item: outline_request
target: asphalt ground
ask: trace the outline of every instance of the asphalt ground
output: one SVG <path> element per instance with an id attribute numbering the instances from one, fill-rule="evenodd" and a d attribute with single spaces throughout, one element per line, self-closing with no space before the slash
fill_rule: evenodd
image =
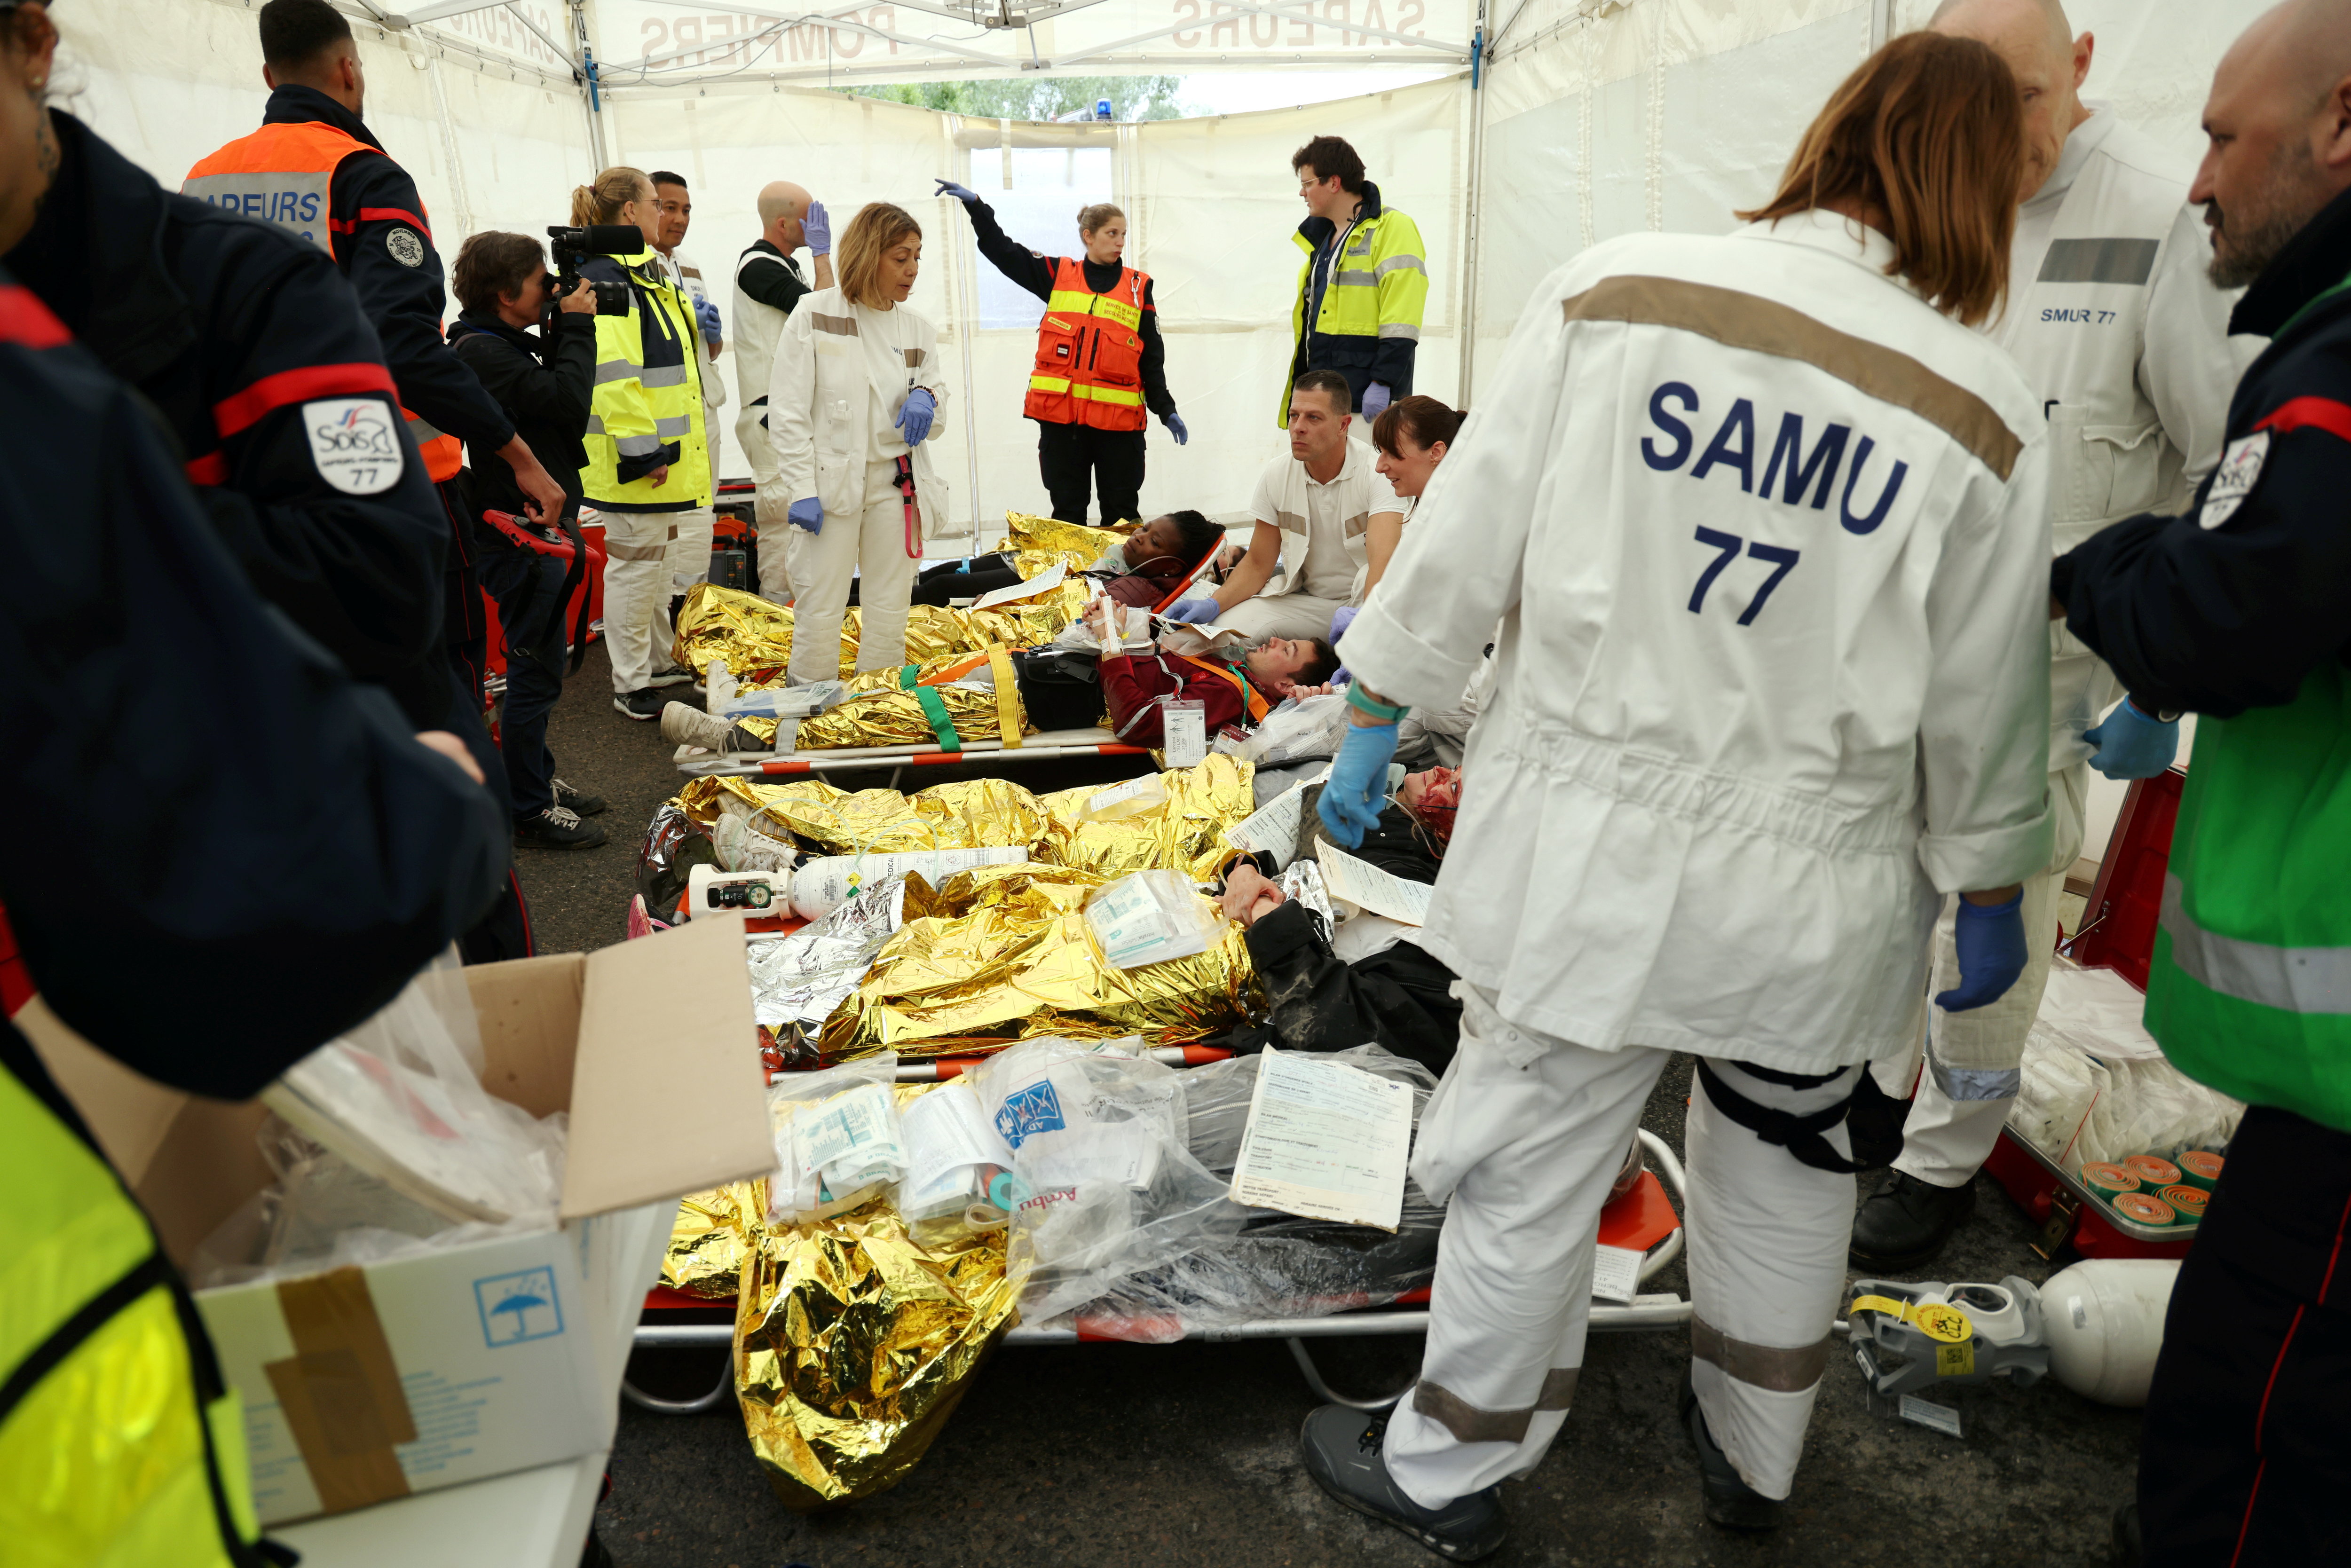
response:
<path id="1" fill-rule="evenodd" d="M 946 1568 L 1086 1568 L 1113 1563 L 1416 1566 L 1437 1561 L 1403 1535 L 1332 1505 L 1303 1473 L 1295 1436 L 1315 1400 L 1283 1344 L 1002 1348 L 984 1365 L 924 1462 L 895 1490 L 818 1516 L 789 1511 L 770 1491 L 731 1404 L 702 1416 L 665 1416 L 624 1405 L 598 1534 L 625 1568 L 843 1568 L 883 1564 Z M 1700 1518 L 1694 1457 L 1673 1405 L 1688 1349 L 1680 1333 L 1594 1335 L 1566 1428 L 1533 1475 L 1502 1489 L 1511 1539 L 1489 1562 L 1500 1568 L 1925 1563 L 2086 1568 L 2105 1563 L 2109 1514 L 2132 1486 L 2139 1416 L 2092 1404 L 2046 1380 L 2027 1389 L 1999 1383 L 1935 1391 L 1962 1419 L 1959 1439 L 1899 1419 L 1868 1393 L 1849 1356 L 1831 1360 L 1782 1529 L 1759 1540 L 1722 1533 Z M 642 827 L 680 782 L 654 726 L 624 721 L 609 706 L 609 673 L 599 644 L 553 714 L 549 738 L 564 778 L 609 800 L 606 846 L 581 852 L 522 851 L 520 870 L 542 951 L 590 948 L 621 940 Z M 2012 1273 L 2039 1283 L 2056 1269 L 2029 1250 L 2034 1228 L 1989 1178 L 1978 1178 L 1976 1212 L 1930 1276 L 1992 1282 Z M 1387 1394 L 1411 1380 L 1417 1338 L 1314 1341 L 1314 1354 L 1332 1386 L 1353 1395 Z M 639 1354 L 629 1375 L 647 1393 L 678 1399 L 705 1393 L 725 1372 L 716 1351 Z M 1678 1058 L 1654 1093 L 1643 1123 L 1679 1150 L 1690 1069 Z M 1140 771 L 1128 759 L 1041 764 L 1014 776 L 1040 791 Z M 1678 1260 L 1646 1287 L 1687 1293 Z M 901 782 L 911 789 L 967 773 L 928 768 Z M 887 782 L 887 771 L 835 779 L 854 788 Z"/>

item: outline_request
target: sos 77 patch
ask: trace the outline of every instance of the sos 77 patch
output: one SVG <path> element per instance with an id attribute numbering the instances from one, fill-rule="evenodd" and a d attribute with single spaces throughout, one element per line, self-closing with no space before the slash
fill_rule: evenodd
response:
<path id="1" fill-rule="evenodd" d="M 388 490 L 401 478 L 404 465 L 404 443 L 394 412 L 383 402 L 370 399 L 349 398 L 320 400 L 303 404 L 302 423 L 318 471 L 334 489 L 349 495 L 370 496 Z"/>
<path id="2" fill-rule="evenodd" d="M 2272 433 L 2264 429 L 2229 444 L 2217 466 L 2198 520 L 2200 528 L 2210 531 L 2224 523 L 2240 508 L 2258 482 L 2271 447 Z"/>

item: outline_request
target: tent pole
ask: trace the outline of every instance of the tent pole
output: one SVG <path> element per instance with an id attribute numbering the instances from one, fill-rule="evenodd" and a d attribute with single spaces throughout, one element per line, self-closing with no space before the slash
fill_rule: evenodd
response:
<path id="1" fill-rule="evenodd" d="M 579 68 L 581 73 L 591 161 L 591 174 L 610 166 L 601 110 L 601 92 L 587 14 L 587 0 L 569 0 L 575 32 L 579 41 Z"/>
<path id="2" fill-rule="evenodd" d="M 1893 0 L 1871 0 L 1870 32 L 1870 52 L 1873 54 L 1886 42 L 1891 35 Z"/>
<path id="3" fill-rule="evenodd" d="M 1468 408 L 1473 392 L 1482 234 L 1480 223 L 1485 120 L 1484 71 L 1485 68 L 1485 30 L 1488 16 L 1487 0 L 1479 0 L 1470 62 L 1470 143 L 1465 207 L 1464 274 L 1456 406 Z"/>
<path id="4" fill-rule="evenodd" d="M 978 315 L 977 283 L 970 249 L 958 242 L 952 253 L 956 271 L 957 301 L 961 317 L 959 338 L 963 368 L 965 419 L 971 500 L 967 555 L 977 553 L 981 511 L 974 363 L 977 346 Z M 968 152 L 961 147 L 959 132 L 964 118 L 950 114 L 943 121 L 952 159 L 960 158 L 960 168 L 951 162 L 951 170 L 960 183 L 967 183 L 971 177 Z M 951 214 L 949 228 L 960 237 L 962 230 Z M 1004 155 L 1008 169 L 1009 149 Z M 960 212 L 960 201 L 952 204 Z"/>

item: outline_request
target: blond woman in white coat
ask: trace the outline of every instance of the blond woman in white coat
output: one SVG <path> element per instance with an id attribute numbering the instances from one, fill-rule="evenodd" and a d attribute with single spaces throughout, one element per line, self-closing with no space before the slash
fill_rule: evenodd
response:
<path id="1" fill-rule="evenodd" d="M 914 219 L 897 205 L 865 205 L 850 224 L 837 248 L 840 286 L 810 294 L 789 319 L 776 346 L 768 402 L 769 432 L 778 465 L 778 488 L 790 497 L 787 564 L 796 592 L 791 679 L 802 684 L 837 677 L 840 631 L 852 579 L 859 580 L 862 613 L 859 671 L 902 665 L 910 599 L 925 525 L 944 518 L 946 496 L 927 451 L 947 393 L 939 370 L 935 325 L 905 304 L 918 275 L 923 235 Z"/>
<path id="2" fill-rule="evenodd" d="M 2049 856 L 2046 434 L 2039 403 L 2004 352 L 1974 330 L 2004 291 L 2022 143 L 2016 84 L 2000 57 L 1978 42 L 1917 33 L 1892 40 L 1841 86 L 1805 136 L 1776 196 L 1732 235 L 1631 234 L 1589 249 L 1536 287 L 1501 361 L 1345 642 L 1355 712 L 1318 808 L 1333 837 L 1352 843 L 1379 803 L 1402 706 L 1456 700 L 1500 621 L 1492 699 L 1468 739 L 1458 821 L 1419 941 L 1460 975 L 1461 1048 L 1419 1123 L 1411 1172 L 1447 1207 L 1420 1378 L 1384 1427 L 1334 1405 L 1307 1421 L 1306 1468 L 1329 1490 L 1459 1561 L 1490 1552 L 1503 1534 L 1496 1485 L 1535 1466 L 1566 1418 L 1583 1356 L 1598 1217 L 1650 1091 L 1677 1050 L 1699 1059 L 1687 1122 L 1691 1379 L 1679 1407 L 1696 1448 L 1705 1516 L 1729 1528 L 1769 1529 L 1789 1494 L 1841 1301 L 1855 1185 L 1842 1117 L 1864 1063 L 1906 1047 L 1924 1024 L 1928 937 L 1945 894 L 1964 895 L 1959 987 L 1935 999 L 1956 1009 L 1997 998 L 2025 963 L 2019 883 Z"/>

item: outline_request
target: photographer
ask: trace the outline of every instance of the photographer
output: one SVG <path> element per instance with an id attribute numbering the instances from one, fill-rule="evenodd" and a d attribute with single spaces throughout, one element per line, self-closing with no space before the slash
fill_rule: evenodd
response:
<path id="1" fill-rule="evenodd" d="M 550 312 L 550 278 L 539 242 L 525 235 L 486 231 L 466 239 L 456 259 L 452 279 L 463 313 L 447 331 L 452 349 L 499 404 L 533 451 L 546 455 L 567 490 L 561 517 L 569 538 L 533 528 L 524 514 L 524 491 L 500 454 L 469 446 L 473 520 L 482 585 L 497 603 L 508 664 L 500 737 L 517 840 L 549 848 L 587 849 L 604 843 L 605 832 L 580 817 L 605 809 L 601 798 L 582 796 L 555 778 L 546 738 L 548 715 L 561 693 L 567 642 L 566 610 L 587 564 L 573 520 L 582 499 L 583 435 L 590 412 L 595 346 L 596 292 L 584 278 Z M 487 512 L 512 518 L 505 528 L 482 520 Z M 535 548 L 550 544 L 568 545 L 569 555 Z"/>

